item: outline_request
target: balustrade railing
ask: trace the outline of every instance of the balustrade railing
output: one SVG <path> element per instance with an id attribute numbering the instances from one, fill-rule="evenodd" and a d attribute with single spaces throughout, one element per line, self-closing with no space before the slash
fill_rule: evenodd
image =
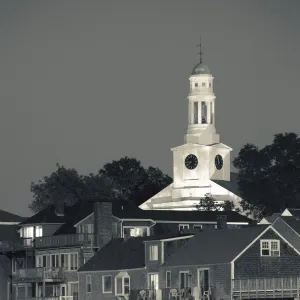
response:
<path id="1" fill-rule="evenodd" d="M 298 298 L 300 289 L 300 277 L 290 277 L 286 278 L 270 278 L 258 279 L 260 278 L 252 279 L 240 279 L 242 280 L 235 279 L 232 284 L 233 290 L 233 296 L 236 298 L 245 299 L 258 298 L 264 296 L 264 298 L 282 298 L 286 297 L 291 298 Z"/>
<path id="2" fill-rule="evenodd" d="M 59 281 L 63 280 L 64 272 L 63 273 L 63 268 L 59 267 L 45 268 L 39 267 L 41 268 L 32 268 L 18 269 L 16 275 L 16 280 L 19 281 L 30 282 L 50 280 L 55 281 Z"/>
<path id="3" fill-rule="evenodd" d="M 6 252 L 24 250 L 30 248 L 32 248 L 34 244 L 33 243 L 33 239 L 31 238 L 21 238 L 17 241 L 0 241 L 0 251 L 2 252 Z"/>
<path id="4" fill-rule="evenodd" d="M 75 234 L 61 235 L 51 236 L 39 237 L 35 239 L 35 247 L 37 248 L 62 247 L 82 245 L 90 247 L 92 247 L 96 245 L 96 235 L 92 234 L 88 234 L 82 233 L 84 234 Z"/>

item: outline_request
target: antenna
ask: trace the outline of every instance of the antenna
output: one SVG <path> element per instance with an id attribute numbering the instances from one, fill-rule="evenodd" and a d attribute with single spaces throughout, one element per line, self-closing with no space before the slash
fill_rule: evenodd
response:
<path id="1" fill-rule="evenodd" d="M 202 48 L 201 39 L 201 35 L 200 38 L 200 44 L 197 45 L 198 48 L 199 46 L 199 54 L 198 52 L 200 60 L 200 64 L 202 64 L 202 59 L 203 55 Z"/>

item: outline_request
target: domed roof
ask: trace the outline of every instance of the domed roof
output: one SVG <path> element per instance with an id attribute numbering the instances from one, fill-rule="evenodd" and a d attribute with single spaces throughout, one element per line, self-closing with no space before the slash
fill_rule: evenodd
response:
<path id="1" fill-rule="evenodd" d="M 209 69 L 208 66 L 207 66 L 202 63 L 199 63 L 193 68 L 192 75 L 203 74 L 211 74 Z"/>

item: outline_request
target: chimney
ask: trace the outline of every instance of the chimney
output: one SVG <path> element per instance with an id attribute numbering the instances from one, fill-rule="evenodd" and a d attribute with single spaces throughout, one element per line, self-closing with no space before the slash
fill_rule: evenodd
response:
<path id="1" fill-rule="evenodd" d="M 217 215 L 217 229 L 220 230 L 226 230 L 227 228 L 227 215 Z"/>
<path id="2" fill-rule="evenodd" d="M 103 200 L 98 198 L 94 198 L 90 200 L 90 201 L 94 203 L 94 225 L 95 243 L 97 248 L 99 249 L 101 248 L 109 242 L 112 238 L 112 201 L 108 200 Z"/>
<path id="3" fill-rule="evenodd" d="M 55 210 L 55 214 L 58 216 L 64 216 L 64 200 L 60 197 L 56 197 L 58 198 L 55 198 L 54 204 Z"/>

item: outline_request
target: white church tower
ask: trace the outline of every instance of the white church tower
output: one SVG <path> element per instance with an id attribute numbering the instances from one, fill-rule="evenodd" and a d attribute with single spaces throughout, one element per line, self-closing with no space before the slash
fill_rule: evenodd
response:
<path id="1" fill-rule="evenodd" d="M 215 109 L 215 105 L 216 97 L 213 90 L 213 77 L 208 67 L 203 64 L 202 58 L 201 43 L 200 46 L 200 62 L 193 68 L 192 73 L 189 78 L 190 86 L 190 90 L 187 98 L 188 106 L 188 126 L 183 145 L 170 149 L 173 153 L 173 183 L 140 206 L 143 209 L 191 210 L 195 209 L 195 205 L 205 194 L 210 193 L 219 204 L 227 200 L 233 201 L 237 207 L 241 199 L 230 188 L 230 156 L 231 148 L 220 142 L 220 137 L 216 130 L 215 123 L 216 118 Z"/>

